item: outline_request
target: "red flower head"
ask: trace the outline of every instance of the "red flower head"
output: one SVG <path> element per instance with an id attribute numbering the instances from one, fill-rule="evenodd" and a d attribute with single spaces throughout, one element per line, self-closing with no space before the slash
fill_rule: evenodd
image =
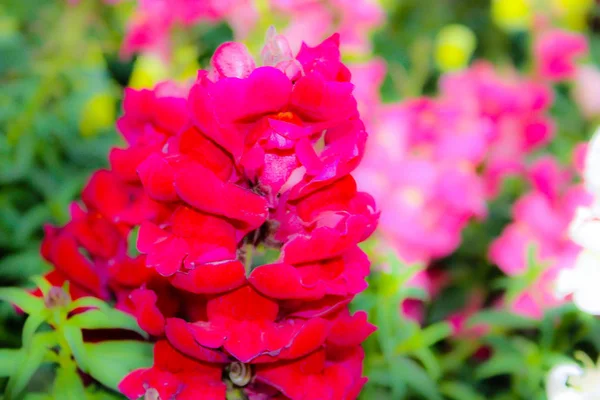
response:
<path id="1" fill-rule="evenodd" d="M 153 91 L 127 92 L 124 115 L 118 124 L 130 147 L 110 153 L 112 170 L 97 172 L 83 194 L 85 206 L 67 227 L 50 231 L 43 252 L 62 275 L 97 296 L 116 297 L 119 307 L 135 315 L 141 327 L 160 341 L 156 343 L 154 368 L 132 372 L 120 385 L 125 396 L 168 399 L 225 398 L 226 391 L 242 392 L 249 398 L 306 399 L 306 386 L 324 399 L 355 399 L 363 384 L 361 343 L 373 330 L 364 313 L 350 315 L 346 305 L 364 288 L 370 262 L 357 245 L 374 231 L 379 214 L 370 195 L 358 191 L 351 173 L 362 159 L 367 135 L 359 116 L 348 69 L 341 63 L 337 34 L 313 49 L 304 45 L 295 59 L 283 37 L 271 31 L 261 57 L 269 65 L 257 67 L 243 44 L 226 43 L 216 51 L 209 71 L 201 71 L 188 96 L 164 84 Z M 138 256 L 130 252 L 136 226 Z M 65 250 L 78 257 L 64 257 Z M 66 244 L 57 243 L 59 235 Z"/>

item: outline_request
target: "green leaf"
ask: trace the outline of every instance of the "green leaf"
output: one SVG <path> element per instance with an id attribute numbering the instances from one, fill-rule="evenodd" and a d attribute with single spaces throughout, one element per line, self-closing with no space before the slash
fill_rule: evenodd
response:
<path id="1" fill-rule="evenodd" d="M 25 388 L 33 375 L 43 362 L 46 355 L 50 350 L 51 347 L 57 344 L 56 336 L 55 332 L 48 332 L 35 335 L 30 346 L 24 354 L 14 372 L 10 377 L 5 392 L 5 400 L 9 400 L 17 397 Z"/>
<path id="2" fill-rule="evenodd" d="M 404 357 L 399 357 L 394 361 L 397 363 L 397 367 L 402 371 L 403 379 L 406 383 L 413 391 L 427 399 L 432 400 L 443 400 L 439 392 L 438 392 L 436 383 L 434 382 L 420 365 L 411 359 Z"/>
<path id="3" fill-rule="evenodd" d="M 429 347 L 449 336 L 452 332 L 451 326 L 446 322 L 440 322 L 431 325 L 424 329 L 416 332 L 410 339 L 403 342 L 395 348 L 398 353 L 405 353 L 423 348 Z"/>
<path id="4" fill-rule="evenodd" d="M 95 308 L 103 310 L 111 308 L 107 303 L 95 297 L 82 297 L 72 302 L 69 306 L 67 311 L 72 311 L 78 308 Z"/>
<path id="5" fill-rule="evenodd" d="M 15 371 L 20 362 L 23 357 L 23 351 L 20 349 L 0 349 L 0 377 L 6 377 L 12 375 Z"/>
<path id="6" fill-rule="evenodd" d="M 0 288 L 0 299 L 11 303 L 22 309 L 22 310 L 31 315 L 40 313 L 45 307 L 43 299 L 38 297 L 34 296 L 28 292 L 22 289 L 16 288 Z"/>
<path id="7" fill-rule="evenodd" d="M 433 379 L 438 379 L 441 377 L 442 373 L 440 364 L 435 354 L 428 347 L 424 347 L 417 350 L 412 353 L 414 357 L 418 359 L 422 363 L 426 370 L 429 376 Z"/>
<path id="8" fill-rule="evenodd" d="M 129 373 L 137 369 L 151 367 L 153 358 L 152 353 L 153 346 L 151 343 L 136 341 L 121 341 L 107 341 L 95 343 L 86 343 L 84 344 L 89 360 L 89 374 L 104 385 L 114 390 L 118 390 L 118 385 L 123 378 Z"/>
<path id="9" fill-rule="evenodd" d="M 539 321 L 519 315 L 503 310 L 485 310 L 477 313 L 467 320 L 467 327 L 472 327 L 475 325 L 482 324 L 489 325 L 493 327 L 509 329 L 524 329 L 533 328 L 538 325 Z"/>
<path id="10" fill-rule="evenodd" d="M 526 363 L 524 358 L 521 354 L 516 353 L 512 354 L 497 354 L 477 368 L 475 372 L 476 379 L 484 379 L 498 375 L 519 373 L 524 368 L 526 368 Z"/>
<path id="11" fill-rule="evenodd" d="M 65 324 L 62 330 L 65 339 L 68 344 L 71 351 L 80 369 L 84 372 L 88 373 L 88 359 L 87 354 L 85 350 L 83 339 L 82 331 L 78 327 L 70 325 Z"/>
<path id="12" fill-rule="evenodd" d="M 30 345 L 32 339 L 37 330 L 43 323 L 47 321 L 49 314 L 46 309 L 38 314 L 33 314 L 29 316 L 25 322 L 22 333 L 22 344 L 24 348 L 28 348 Z"/>
<path id="13" fill-rule="evenodd" d="M 57 372 L 53 387 L 53 398 L 63 400 L 85 400 L 87 396 L 86 395 L 84 386 L 74 364 L 69 364 L 58 369 Z"/>
<path id="14" fill-rule="evenodd" d="M 470 386 L 466 384 L 459 382 L 445 382 L 440 385 L 440 390 L 445 396 L 455 400 L 486 400 L 483 396 L 479 394 Z"/>
<path id="15" fill-rule="evenodd" d="M 147 338 L 148 337 L 147 333 L 140 328 L 136 320 L 131 316 L 115 309 L 108 308 L 103 310 L 96 309 L 90 310 L 74 316 L 67 321 L 67 324 L 83 329 L 124 329 L 134 331 Z"/>
<path id="16" fill-rule="evenodd" d="M 41 291 L 44 296 L 45 297 L 49 292 L 52 287 L 52 285 L 47 279 L 42 276 L 34 276 L 30 278 L 37 286 Z"/>

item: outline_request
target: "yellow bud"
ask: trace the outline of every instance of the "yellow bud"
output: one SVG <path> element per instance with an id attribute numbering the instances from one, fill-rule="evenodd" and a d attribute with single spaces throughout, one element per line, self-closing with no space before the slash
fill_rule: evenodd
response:
<path id="1" fill-rule="evenodd" d="M 563 25 L 573 30 L 585 30 L 587 23 L 587 19 L 594 5 L 594 0 L 553 0 L 552 4 L 554 12 Z"/>
<path id="2" fill-rule="evenodd" d="M 495 23 L 504 30 L 511 31 L 518 31 L 527 30 L 531 24 L 533 17 L 533 11 L 530 1 L 526 0 L 492 0 L 492 17 Z"/>
<path id="3" fill-rule="evenodd" d="M 85 137 L 91 137 L 110 127 L 114 124 L 116 116 L 115 104 L 116 102 L 115 98 L 110 94 L 105 92 L 96 94 L 93 96 L 84 104 L 79 123 L 80 134 Z"/>
<path id="4" fill-rule="evenodd" d="M 435 60 L 438 67 L 441 71 L 449 71 L 461 69 L 467 66 L 472 55 L 476 47 L 476 36 L 468 27 L 456 24 L 457 25 L 449 25 L 443 28 L 438 34 L 436 38 L 435 55 Z"/>
<path id="5" fill-rule="evenodd" d="M 158 57 L 150 55 L 141 55 L 136 59 L 129 82 L 129 86 L 135 89 L 152 88 L 160 82 L 169 79 L 169 71 L 168 67 L 164 61 Z"/>

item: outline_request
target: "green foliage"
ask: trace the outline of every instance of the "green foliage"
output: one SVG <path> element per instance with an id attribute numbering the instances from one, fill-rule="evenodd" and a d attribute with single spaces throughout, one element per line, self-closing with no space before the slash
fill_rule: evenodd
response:
<path id="1" fill-rule="evenodd" d="M 90 358 L 89 374 L 107 387 L 116 390 L 118 385 L 122 378 L 132 371 L 143 367 L 147 368 L 152 365 L 152 344 L 138 341 L 128 341 L 121 340 L 117 341 L 107 341 L 96 343 L 85 343 L 85 349 Z M 123 357 L 124 353 L 128 356 Z"/>
<path id="2" fill-rule="evenodd" d="M 108 341 L 97 343 L 88 343 L 84 341 L 83 330 L 106 329 L 118 329 L 134 331 L 146 338 L 146 334 L 138 325 L 134 318 L 113 308 L 108 304 L 96 298 L 83 297 L 71 302 L 67 285 L 63 288 L 52 287 L 45 279 L 37 277 L 32 280 L 37 282 L 43 297 L 35 297 L 22 289 L 12 288 L 0 288 L 0 299 L 15 304 L 29 314 L 25 322 L 23 330 L 22 347 L 18 349 L 0 349 L 0 377 L 8 377 L 4 398 L 8 400 L 21 398 L 24 391 L 41 366 L 48 363 L 58 366 L 51 391 L 56 399 L 79 399 L 92 398 L 86 393 L 77 370 L 87 373 L 109 388 L 116 390 L 118 383 L 128 372 L 141 367 L 149 367 L 152 362 L 152 344 L 140 341 Z"/>

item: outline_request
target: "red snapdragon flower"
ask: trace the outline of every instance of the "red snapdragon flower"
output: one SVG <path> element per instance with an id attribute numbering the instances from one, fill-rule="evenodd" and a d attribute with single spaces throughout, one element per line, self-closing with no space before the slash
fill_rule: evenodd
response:
<path id="1" fill-rule="evenodd" d="M 284 38 L 271 30 L 262 57 L 266 65 L 259 68 L 243 45 L 227 42 L 216 51 L 208 71 L 201 71 L 189 92 L 164 83 L 152 91 L 127 91 L 124 104 L 125 114 L 117 124 L 129 147 L 110 152 L 111 170 L 96 172 L 83 194 L 83 207 L 75 206 L 72 221 L 63 228 L 49 228 L 42 253 L 55 267 L 60 279 L 74 282 L 70 289 L 116 301 L 119 308 L 134 315 L 143 329 L 157 339 L 154 367 L 131 373 L 121 384 L 122 393 L 131 398 L 189 399 L 193 398 L 224 399 L 227 391 L 242 392 L 250 399 L 356 398 L 363 384 L 361 343 L 373 330 L 364 313 L 349 314 L 347 304 L 365 288 L 370 261 L 357 245 L 373 233 L 379 216 L 371 196 L 358 191 L 351 173 L 362 159 L 367 135 L 359 116 L 348 69 L 341 62 L 337 34 L 313 49 L 305 45 L 294 58 Z"/>

